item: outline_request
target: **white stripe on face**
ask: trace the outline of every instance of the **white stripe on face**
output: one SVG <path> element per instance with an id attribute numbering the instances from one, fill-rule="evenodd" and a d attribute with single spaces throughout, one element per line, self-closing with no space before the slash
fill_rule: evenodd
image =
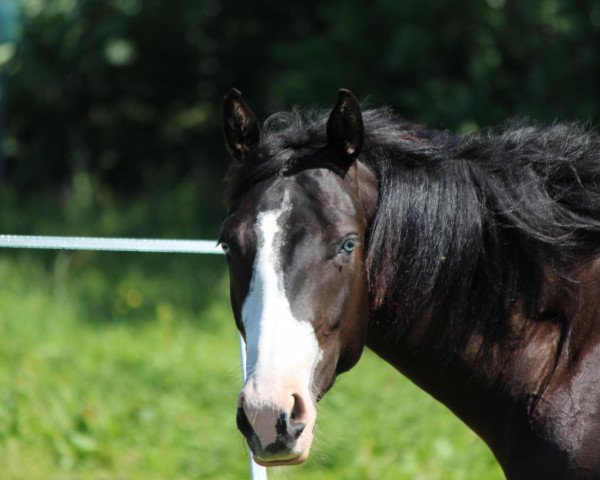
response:
<path id="1" fill-rule="evenodd" d="M 242 320 L 246 334 L 248 364 L 247 368 L 248 382 L 252 382 L 252 388 L 260 397 L 260 403 L 283 406 L 280 401 L 289 401 L 290 395 L 300 390 L 304 393 L 309 393 L 314 369 L 322 354 L 312 326 L 308 321 L 300 321 L 293 316 L 284 288 L 276 237 L 280 229 L 277 222 L 284 210 L 287 202 L 284 201 L 283 209 L 264 212 L 258 215 L 256 230 L 258 238 L 257 251 L 248 293 L 242 308 Z"/>

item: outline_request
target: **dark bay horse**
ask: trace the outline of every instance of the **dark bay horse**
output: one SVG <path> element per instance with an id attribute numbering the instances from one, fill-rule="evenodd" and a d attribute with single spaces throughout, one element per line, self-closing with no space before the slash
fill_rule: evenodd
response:
<path id="1" fill-rule="evenodd" d="M 350 91 L 342 90 L 331 112 L 290 111 L 273 115 L 261 127 L 238 91 L 234 90 L 224 100 L 224 134 L 233 159 L 226 179 L 228 212 L 220 238 L 230 269 L 232 307 L 237 326 L 247 342 L 248 376 L 238 402 L 237 423 L 258 463 L 268 466 L 298 464 L 306 459 L 312 442 L 318 400 L 331 388 L 337 375 L 355 366 L 365 345 L 453 411 L 489 445 L 509 479 L 600 478 L 600 138 L 588 128 L 575 124 L 536 125 L 516 124 L 466 137 L 426 130 L 383 109 L 363 111 Z"/>

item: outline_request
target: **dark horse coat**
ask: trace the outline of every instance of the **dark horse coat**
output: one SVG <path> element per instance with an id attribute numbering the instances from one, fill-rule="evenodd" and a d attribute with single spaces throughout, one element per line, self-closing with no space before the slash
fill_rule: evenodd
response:
<path id="1" fill-rule="evenodd" d="M 238 326 L 249 342 L 249 378 L 238 403 L 238 423 L 258 461 L 266 465 L 299 463 L 307 457 L 316 413 L 313 406 L 332 385 L 336 375 L 355 365 L 364 344 L 448 407 L 485 440 L 510 479 L 600 478 L 600 137 L 589 128 L 576 124 L 533 125 L 520 123 L 464 137 L 424 129 L 383 109 L 362 112 L 354 97 L 343 89 L 331 113 L 292 111 L 273 115 L 261 129 L 237 90 L 226 97 L 224 108 L 225 138 L 234 158 L 228 176 L 228 216 L 221 235 L 230 267 L 233 310 Z M 269 304 L 277 296 L 291 332 L 299 332 L 296 343 L 276 335 L 280 312 Z M 305 368 L 308 372 L 286 391 L 281 380 Z M 275 352 L 277 343 L 288 345 L 286 355 Z M 300 337 L 312 347 L 301 346 Z"/>

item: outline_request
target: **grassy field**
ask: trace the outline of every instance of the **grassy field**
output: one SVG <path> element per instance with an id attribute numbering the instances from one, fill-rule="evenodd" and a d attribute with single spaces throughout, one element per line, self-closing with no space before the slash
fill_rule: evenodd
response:
<path id="1" fill-rule="evenodd" d="M 221 257 L 73 252 L 23 252 L 0 250 L 0 479 L 46 480 L 103 479 L 248 479 L 245 446 L 235 428 L 235 401 L 241 385 L 236 335 L 227 300 L 227 274 Z M 368 351 L 355 369 L 344 376 L 320 404 L 317 436 L 310 460 L 303 466 L 269 472 L 272 479 L 498 479 L 503 477 L 491 454 L 478 438 L 448 412 Z M 193 203 L 196 192 L 169 195 L 170 209 L 148 200 L 123 206 L 113 199 L 103 206 L 91 200 L 88 213 L 46 203 L 22 207 L 31 214 L 26 217 L 10 208 L 0 212 L 4 232 L 130 235 L 192 236 L 192 230 L 199 237 L 215 235 L 214 221 Z M 205 219 L 205 223 L 187 218 L 192 214 Z M 176 213 L 187 206 L 191 213 Z"/>

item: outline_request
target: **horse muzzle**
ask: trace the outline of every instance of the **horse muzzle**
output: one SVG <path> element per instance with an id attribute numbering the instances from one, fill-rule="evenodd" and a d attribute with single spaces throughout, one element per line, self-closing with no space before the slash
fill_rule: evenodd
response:
<path id="1" fill-rule="evenodd" d="M 267 466 L 295 465 L 303 462 L 308 456 L 313 437 L 313 432 L 316 415 L 316 410 L 312 401 L 307 402 L 304 396 L 298 394 L 286 395 L 278 399 L 260 397 L 254 391 L 246 386 L 239 399 L 236 419 L 238 428 L 246 439 L 255 461 L 260 465 Z"/>

